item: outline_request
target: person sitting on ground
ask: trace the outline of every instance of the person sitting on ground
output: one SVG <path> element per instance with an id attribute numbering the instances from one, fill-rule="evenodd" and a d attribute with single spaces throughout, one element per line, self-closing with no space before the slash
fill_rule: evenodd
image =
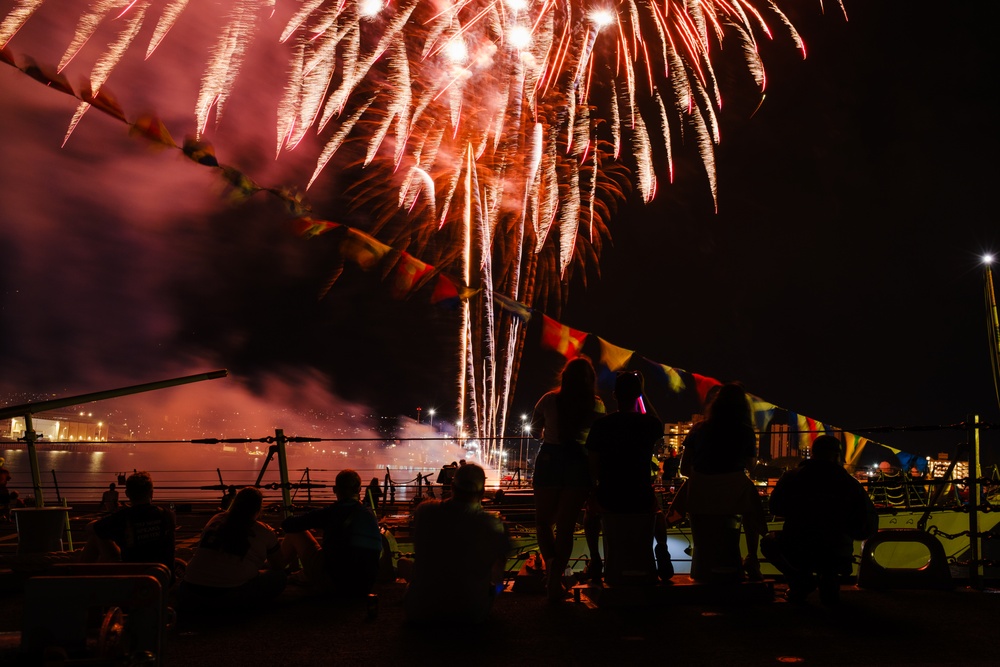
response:
<path id="1" fill-rule="evenodd" d="M 878 516 L 874 506 L 863 486 L 843 468 L 841 440 L 828 434 L 816 437 L 811 449 L 811 457 L 781 477 L 769 497 L 769 510 L 784 519 L 783 529 L 769 534 L 761 541 L 761 551 L 768 560 L 785 575 L 788 585 L 787 599 L 800 603 L 818 586 L 823 604 L 835 604 L 838 600 L 840 576 L 852 573 L 854 541 L 867 539 L 878 530 Z"/>
<path id="2" fill-rule="evenodd" d="M 88 538 L 79 558 L 84 562 L 120 562 L 162 563 L 173 573 L 175 562 L 175 520 L 172 512 L 152 504 L 153 484 L 151 475 L 143 470 L 128 476 L 125 486 L 125 493 L 131 504 L 90 523 L 87 528 Z"/>
<path id="3" fill-rule="evenodd" d="M 651 463 L 656 447 L 663 437 L 664 427 L 660 419 L 647 409 L 643 400 L 644 378 L 637 370 L 617 374 L 614 393 L 618 411 L 597 419 L 591 428 L 586 443 L 593 477 L 597 485 L 592 498 L 588 503 L 585 524 L 585 532 L 591 556 L 588 573 L 596 584 L 602 578 L 603 564 L 599 549 L 599 537 L 602 515 L 609 513 L 620 514 L 651 513 L 654 517 L 655 555 L 658 575 L 663 582 L 669 580 L 674 574 L 666 539 L 666 522 L 652 485 Z"/>
<path id="4" fill-rule="evenodd" d="M 346 468 L 338 474 L 335 481 L 336 502 L 326 507 L 284 520 L 281 527 L 285 534 L 282 544 L 282 553 L 287 561 L 293 562 L 296 557 L 302 562 L 302 570 L 294 575 L 291 581 L 311 586 L 340 597 L 359 597 L 371 592 L 379 574 L 379 563 L 382 546 L 382 537 L 374 512 L 360 502 L 361 480 L 357 472 Z M 322 547 L 309 530 L 322 529 Z"/>
<path id="5" fill-rule="evenodd" d="M 115 483 L 110 483 L 107 491 L 103 492 L 101 502 L 101 512 L 110 513 L 118 510 L 120 506 L 119 499 L 119 492 L 117 491 Z"/>
<path id="6" fill-rule="evenodd" d="M 8 503 L 10 509 L 20 509 L 25 507 L 25 502 L 20 497 L 20 493 L 16 490 L 11 490 L 9 493 L 9 499 Z"/>
<path id="7" fill-rule="evenodd" d="M 452 496 L 445 501 L 426 501 L 418 506 L 414 519 L 414 567 L 403 601 L 408 620 L 415 623 L 449 621 L 481 622 L 487 618 L 502 581 L 510 542 L 500 519 L 484 510 L 481 505 L 485 489 L 485 472 L 478 464 L 469 463 L 459 468 L 452 482 Z"/>
<path id="8" fill-rule="evenodd" d="M 706 419 L 696 424 L 684 440 L 680 471 L 688 479 L 675 497 L 672 508 L 675 513 L 689 516 L 693 541 L 693 549 L 690 576 L 697 581 L 720 579 L 738 580 L 746 576 L 754 580 L 761 580 L 758 552 L 760 535 L 768 531 L 759 494 L 747 471 L 755 462 L 757 445 L 748 398 L 742 384 L 733 382 L 721 386 L 708 406 Z M 747 557 L 741 561 L 739 541 L 741 528 L 746 533 Z"/>
<path id="9" fill-rule="evenodd" d="M 271 600 L 283 590 L 286 582 L 285 565 L 277 536 L 271 528 L 258 520 L 263 501 L 261 492 L 255 487 L 245 487 L 237 492 L 228 510 L 214 515 L 205 526 L 178 590 L 178 604 L 181 611 L 237 611 L 259 606 Z"/>

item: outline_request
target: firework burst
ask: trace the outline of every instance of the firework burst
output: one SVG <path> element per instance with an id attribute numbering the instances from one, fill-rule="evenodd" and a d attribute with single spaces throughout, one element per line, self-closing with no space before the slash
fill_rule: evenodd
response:
<path id="1" fill-rule="evenodd" d="M 574 264 L 597 259 L 613 206 L 633 186 L 647 203 L 673 176 L 673 152 L 683 141 L 697 148 L 713 198 L 716 193 L 714 146 L 721 140 L 717 112 L 723 102 L 713 64 L 722 44 L 735 44 L 745 70 L 762 90 L 765 80 L 757 40 L 771 37 L 771 24 L 781 27 L 805 53 L 801 39 L 775 0 L 255 0 L 232 0 L 205 68 L 193 113 L 198 134 L 222 117 L 248 53 L 266 21 L 286 19 L 280 38 L 289 50 L 288 73 L 278 111 L 275 153 L 295 149 L 311 131 L 320 135 L 322 147 L 307 187 L 314 185 L 345 145 L 362 145 L 360 164 L 379 176 L 358 179 L 354 200 L 373 204 L 372 228 L 423 250 L 437 234 L 451 240 L 433 260 L 456 264 L 470 286 L 481 288 L 481 296 L 463 312 L 462 412 L 468 408 L 479 437 L 501 436 L 513 385 L 522 323 L 493 308 L 494 291 L 527 304 L 563 285 Z M 78 27 L 59 64 L 63 69 L 104 23 L 118 30 L 92 69 L 89 86 L 98 92 L 124 54 L 140 36 L 148 36 L 148 57 L 189 9 L 189 0 L 93 0 L 80 14 Z M 0 25 L 0 45 L 5 45 L 46 1 L 16 0 Z M 81 102 L 69 127 L 71 133 L 89 106 Z"/>

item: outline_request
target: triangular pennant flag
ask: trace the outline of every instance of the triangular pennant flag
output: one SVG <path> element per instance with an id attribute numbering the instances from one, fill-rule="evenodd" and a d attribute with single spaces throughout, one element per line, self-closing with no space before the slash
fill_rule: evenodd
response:
<path id="1" fill-rule="evenodd" d="M 754 423 L 755 428 L 760 432 L 764 432 L 772 419 L 777 406 L 765 401 L 754 395 L 748 394 L 750 400 Z"/>
<path id="2" fill-rule="evenodd" d="M 866 444 L 870 441 L 866 438 L 846 431 L 842 433 L 843 439 L 845 459 L 845 465 L 852 467 L 857 467 L 862 453 Z"/>
<path id="3" fill-rule="evenodd" d="M 720 381 L 710 377 L 692 373 L 690 374 L 694 381 L 696 391 L 701 405 L 704 406 L 707 404 L 707 397 L 712 388 L 723 385 Z"/>
<path id="4" fill-rule="evenodd" d="M 494 292 L 493 299 L 501 309 L 509 313 L 522 322 L 529 322 L 533 311 L 525 305 L 503 294 Z"/>
<path id="5" fill-rule="evenodd" d="M 393 298 L 398 299 L 406 298 L 426 281 L 434 270 L 434 267 L 416 258 L 404 251 L 390 273 L 390 293 Z"/>
<path id="6" fill-rule="evenodd" d="M 439 273 L 437 277 L 431 297 L 431 304 L 449 308 L 457 308 L 463 300 L 468 299 L 479 291 L 466 286 L 459 281 L 443 273 Z"/>
<path id="7" fill-rule="evenodd" d="M 220 166 L 215 155 L 215 150 L 211 143 L 194 139 L 195 138 L 189 137 L 185 141 L 182 149 L 185 155 L 192 160 L 202 165 L 215 167 Z"/>
<path id="8" fill-rule="evenodd" d="M 157 143 L 170 147 L 178 147 L 166 127 L 158 117 L 150 114 L 145 114 L 137 118 L 131 128 L 130 133 L 137 134 Z"/>
<path id="9" fill-rule="evenodd" d="M 382 243 L 370 235 L 350 227 L 340 245 L 340 249 L 344 257 L 353 261 L 364 270 L 369 270 L 375 267 L 386 255 L 392 249 L 387 245 Z"/>
<path id="10" fill-rule="evenodd" d="M 544 314 L 541 342 L 542 347 L 556 351 L 568 360 L 578 357 L 588 334 L 571 328 L 556 321 Z"/>
<path id="11" fill-rule="evenodd" d="M 307 216 L 298 218 L 294 219 L 291 223 L 294 231 L 297 235 L 307 238 L 315 237 L 343 226 L 338 223 L 322 220 L 317 220 Z"/>
<path id="12" fill-rule="evenodd" d="M 616 372 L 624 368 L 628 363 L 634 353 L 634 351 L 623 348 L 610 343 L 599 337 L 598 338 L 600 345 L 600 363 L 610 371 Z"/>
<path id="13" fill-rule="evenodd" d="M 89 81 L 83 85 L 81 92 L 81 99 L 101 111 L 123 122 L 127 122 L 124 112 L 113 95 L 102 87 L 95 96 L 92 92 Z"/>

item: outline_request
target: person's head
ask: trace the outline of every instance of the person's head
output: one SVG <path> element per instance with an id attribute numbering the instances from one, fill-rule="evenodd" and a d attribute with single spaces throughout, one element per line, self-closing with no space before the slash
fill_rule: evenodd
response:
<path id="1" fill-rule="evenodd" d="M 588 358 L 581 356 L 568 361 L 561 372 L 560 381 L 560 391 L 575 394 L 585 394 L 594 395 L 596 391 L 596 374 L 592 364 Z"/>
<path id="2" fill-rule="evenodd" d="M 250 522 L 255 521 L 261 510 L 263 502 L 262 494 L 257 488 L 248 486 L 241 489 L 236 493 L 232 503 L 227 511 L 233 519 L 244 522 Z"/>
<path id="3" fill-rule="evenodd" d="M 338 473 L 335 479 L 335 494 L 339 500 L 349 499 L 353 498 L 357 499 L 360 495 L 361 481 L 359 474 L 355 471 L 351 469 L 345 469 Z"/>
<path id="4" fill-rule="evenodd" d="M 821 435 L 815 439 L 811 447 L 811 458 L 813 459 L 837 463 L 842 463 L 842 456 L 843 452 L 841 442 L 837 437 L 830 435 Z"/>
<path id="5" fill-rule="evenodd" d="M 19 492 L 16 490 L 12 490 L 9 494 L 9 498 L 11 502 L 12 503 L 19 498 Z"/>
<path id="6" fill-rule="evenodd" d="M 617 374 L 615 383 L 614 394 L 618 407 L 620 411 L 634 412 L 639 411 L 638 400 L 644 391 L 644 379 L 642 375 L 639 371 L 624 371 Z"/>
<path id="7" fill-rule="evenodd" d="M 732 382 L 722 385 L 709 405 L 707 411 L 707 420 L 718 423 L 752 423 L 750 409 L 745 389 L 741 383 Z"/>
<path id="8" fill-rule="evenodd" d="M 109 486 L 109 490 L 111 491 L 115 491 L 116 489 L 116 484 L 114 483 L 110 483 Z"/>
<path id="9" fill-rule="evenodd" d="M 133 473 L 126 479 L 126 496 L 134 503 L 148 503 L 152 500 L 153 492 L 153 483 L 151 475 L 147 472 L 143 471 Z"/>
<path id="10" fill-rule="evenodd" d="M 229 495 L 233 495 L 237 494 L 237 489 L 235 485 L 229 485 L 227 488 L 227 494 Z"/>
<path id="11" fill-rule="evenodd" d="M 452 482 L 452 493 L 456 501 L 469 503 L 482 501 L 485 490 L 485 470 L 476 463 L 468 463 L 458 469 Z"/>

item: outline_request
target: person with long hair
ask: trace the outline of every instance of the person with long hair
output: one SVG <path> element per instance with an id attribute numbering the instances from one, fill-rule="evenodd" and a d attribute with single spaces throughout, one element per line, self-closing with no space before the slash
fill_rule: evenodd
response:
<path id="1" fill-rule="evenodd" d="M 760 536 L 767 528 L 759 495 L 747 472 L 753 466 L 757 452 L 757 442 L 748 397 L 741 383 L 727 383 L 721 387 L 707 407 L 705 419 L 694 426 L 684 441 L 680 472 L 688 478 L 682 497 L 690 520 L 693 542 L 691 577 L 696 580 L 724 578 L 740 579 L 747 575 L 754 579 L 760 579 L 758 548 Z M 741 527 L 746 534 L 748 556 L 745 562 L 741 559 L 739 543 Z"/>
<path id="2" fill-rule="evenodd" d="M 605 411 L 603 402 L 596 394 L 596 374 L 590 361 L 585 357 L 578 357 L 567 362 L 561 374 L 559 387 L 543 395 L 535 406 L 530 427 L 533 438 L 540 434 L 542 442 L 535 461 L 533 477 L 537 539 L 546 570 L 548 599 L 555 602 L 567 598 L 562 577 L 571 555 L 577 519 L 592 487 L 588 458 L 584 446 L 591 424 Z"/>
<path id="3" fill-rule="evenodd" d="M 215 515 L 206 525 L 178 590 L 179 606 L 182 611 L 239 611 L 261 606 L 275 597 L 285 588 L 285 560 L 282 556 L 278 538 L 271 528 L 258 520 L 263 501 L 261 492 L 254 487 L 244 487 L 237 492 L 228 510 Z"/>

